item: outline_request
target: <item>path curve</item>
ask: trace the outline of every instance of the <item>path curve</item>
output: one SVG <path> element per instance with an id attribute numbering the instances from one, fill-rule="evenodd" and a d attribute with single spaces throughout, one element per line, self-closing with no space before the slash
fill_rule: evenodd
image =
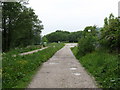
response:
<path id="1" fill-rule="evenodd" d="M 75 57 L 70 49 L 70 47 L 72 47 L 76 45 L 77 44 L 66 44 L 63 48 L 58 51 L 55 55 L 46 62 L 44 63 L 35 76 L 32 81 L 29 85 L 28 88 L 97 88 L 97 87 L 93 78 L 90 77 L 84 69 L 79 62 Z"/>
<path id="2" fill-rule="evenodd" d="M 35 50 L 34 50 L 27 52 L 25 52 L 18 55 L 22 56 L 25 55 L 32 54 L 45 49 L 49 47 L 43 47 L 43 48 Z"/>

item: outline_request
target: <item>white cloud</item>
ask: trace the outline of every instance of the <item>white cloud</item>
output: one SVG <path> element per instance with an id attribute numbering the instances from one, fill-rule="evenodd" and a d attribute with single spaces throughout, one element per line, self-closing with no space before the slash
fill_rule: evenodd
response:
<path id="1" fill-rule="evenodd" d="M 104 18 L 108 16 L 109 16 L 110 13 L 113 13 L 116 17 L 118 14 L 118 1 L 120 0 L 29 0 L 30 6 L 34 9 L 36 13 L 39 17 L 40 20 L 42 20 L 44 27 L 43 33 L 41 34 L 47 34 L 54 31 L 62 29 L 62 30 L 66 30 L 73 31 L 85 29 L 83 28 L 88 25 L 93 25 L 95 24 L 99 26 L 102 26 L 104 22 Z"/>

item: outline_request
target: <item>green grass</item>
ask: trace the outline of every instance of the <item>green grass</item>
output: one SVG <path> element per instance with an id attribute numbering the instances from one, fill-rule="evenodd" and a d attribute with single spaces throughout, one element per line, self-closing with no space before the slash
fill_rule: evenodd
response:
<path id="1" fill-rule="evenodd" d="M 2 64 L 3 64 L 2 72 L 2 76 L 3 80 L 2 79 L 3 86 L 2 84 L 3 88 L 23 88 L 27 87 L 27 86 L 31 80 L 33 76 L 41 65 L 42 63 L 46 61 L 54 55 L 55 53 L 56 52 L 64 46 L 64 44 L 63 43 L 57 44 L 58 43 L 54 43 L 52 44 L 48 48 L 38 52 L 28 55 L 23 56 L 19 56 L 19 55 L 15 57 L 13 57 L 13 52 L 12 54 L 13 50 L 10 54 L 10 52 L 6 53 L 3 54 Z"/>
<path id="2" fill-rule="evenodd" d="M 77 59 L 78 59 L 83 66 L 84 67 L 85 67 L 87 71 L 91 73 L 95 78 L 97 82 L 99 85 L 99 87 L 104 88 L 116 88 L 114 89 L 120 88 L 120 76 L 119 78 L 120 70 L 120 60 L 117 55 L 106 53 L 108 52 L 102 51 L 96 51 L 88 54 L 82 57 L 79 56 L 79 54 L 77 54 L 77 47 L 73 48 L 72 49 L 72 50 Z"/>

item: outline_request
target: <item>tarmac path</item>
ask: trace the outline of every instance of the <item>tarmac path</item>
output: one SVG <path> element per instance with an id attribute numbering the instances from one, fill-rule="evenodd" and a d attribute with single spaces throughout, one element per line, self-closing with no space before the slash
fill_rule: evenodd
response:
<path id="1" fill-rule="evenodd" d="M 81 65 L 77 59 L 75 57 L 70 49 L 70 47 L 76 46 L 78 44 L 66 44 L 63 48 L 56 52 L 55 55 L 42 65 L 37 73 L 34 77 L 32 81 L 29 85 L 28 88 L 97 88 L 95 80 L 89 75 Z"/>

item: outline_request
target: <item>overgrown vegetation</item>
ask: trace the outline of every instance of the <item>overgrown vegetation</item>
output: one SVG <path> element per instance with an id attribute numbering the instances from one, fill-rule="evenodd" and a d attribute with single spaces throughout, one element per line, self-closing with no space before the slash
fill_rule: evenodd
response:
<path id="1" fill-rule="evenodd" d="M 119 53 L 120 47 L 120 33 L 120 21 L 111 14 L 110 13 L 109 19 L 107 18 L 105 18 L 104 23 L 104 27 L 99 31 L 95 31 L 97 30 L 93 27 L 86 27 L 84 31 L 83 30 L 84 36 L 79 40 L 78 47 L 71 48 L 73 52 L 76 57 L 85 68 L 93 75 L 100 86 L 98 87 L 105 88 L 112 88 L 116 89 L 120 88 L 120 78 L 119 74 L 120 70 L 120 51 Z"/>
<path id="2" fill-rule="evenodd" d="M 84 55 L 86 56 L 81 57 L 81 56 L 77 54 L 77 49 L 78 51 L 77 47 L 76 47 L 72 49 L 73 52 L 76 57 L 80 62 L 83 66 L 84 67 L 85 67 L 87 71 L 91 73 L 95 78 L 99 85 L 98 86 L 102 88 L 120 88 L 119 85 L 120 87 L 120 77 L 119 79 L 120 66 L 119 66 L 120 64 L 119 59 L 117 55 L 109 54 L 108 52 L 104 51 L 95 51 L 91 53 Z"/>
<path id="3" fill-rule="evenodd" d="M 22 88 L 20 87 L 25 88 L 27 86 L 31 79 L 33 75 L 40 65 L 51 57 L 52 57 L 54 53 L 64 46 L 64 44 L 62 43 L 56 44 L 58 43 L 54 43 L 52 44 L 51 44 L 49 48 L 43 50 L 33 54 L 22 56 L 13 56 L 13 53 L 12 52 L 8 52 L 3 54 L 3 62 L 2 75 L 3 81 L 2 79 L 3 88 Z"/>
<path id="4" fill-rule="evenodd" d="M 101 31 L 101 36 L 100 40 L 101 46 L 110 50 L 110 52 L 114 52 L 115 50 L 116 53 L 120 53 L 120 23 L 119 19 L 113 16 L 113 14 L 110 14 L 109 18 L 106 17 L 104 20 L 104 26 Z"/>

